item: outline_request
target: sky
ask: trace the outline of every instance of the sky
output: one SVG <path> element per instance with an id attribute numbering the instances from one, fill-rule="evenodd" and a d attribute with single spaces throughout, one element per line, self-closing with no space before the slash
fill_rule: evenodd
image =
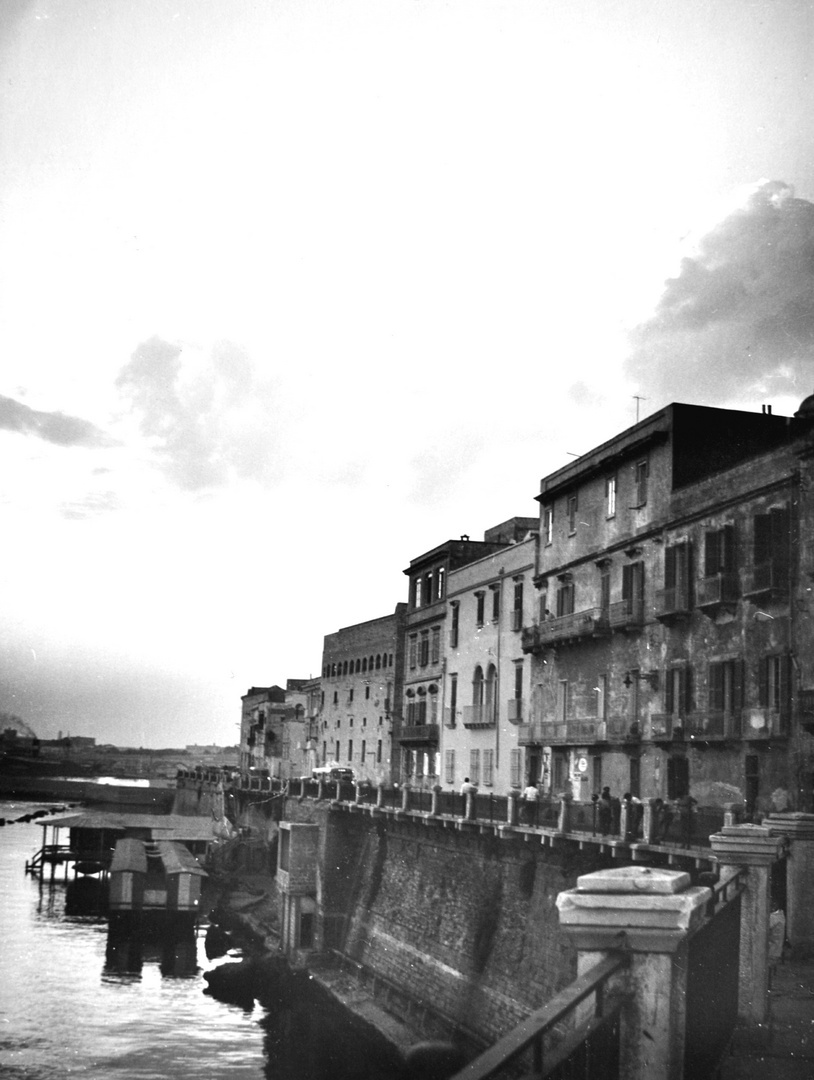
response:
<path id="1" fill-rule="evenodd" d="M 673 400 L 790 415 L 814 387 L 814 4 L 806 0 L 309 0 L 5 0 L 0 10 L 0 712 L 19 716 L 43 738 L 69 733 L 134 747 L 236 742 L 246 689 L 320 674 L 323 635 L 391 612 L 406 596 L 408 562 L 448 538 L 482 531 L 515 515 L 536 516 L 540 478 Z"/>

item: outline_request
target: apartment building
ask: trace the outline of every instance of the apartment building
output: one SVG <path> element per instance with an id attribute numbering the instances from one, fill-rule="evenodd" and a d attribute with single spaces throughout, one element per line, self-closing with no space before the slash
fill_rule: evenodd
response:
<path id="1" fill-rule="evenodd" d="M 814 658 L 810 608 L 814 575 L 814 409 L 810 398 L 792 418 L 678 404 L 671 405 L 541 480 L 535 614 L 522 634 L 522 647 L 531 662 L 531 710 L 518 740 L 538 767 L 544 789 L 587 801 L 607 783 L 614 793 L 673 799 L 692 797 L 699 805 L 745 804 L 749 814 L 763 813 L 779 803 L 809 809 L 814 768 Z"/>
<path id="2" fill-rule="evenodd" d="M 409 577 L 409 597 L 405 619 L 405 666 L 403 686 L 402 714 L 394 732 L 399 751 L 398 776 L 418 786 L 432 786 L 440 781 L 441 721 L 446 705 L 445 698 L 446 645 L 448 638 L 447 623 L 455 618 L 456 609 L 448 604 L 448 582 L 452 574 L 461 568 L 506 548 L 537 526 L 537 518 L 514 518 L 485 532 L 483 541 L 475 541 L 465 534 L 457 540 L 449 540 L 414 559 L 404 573 Z"/>
<path id="3" fill-rule="evenodd" d="M 511 789 L 523 786 L 528 767 L 534 773 L 534 761 L 527 763 L 518 739 L 521 724 L 528 718 L 531 659 L 522 650 L 522 631 L 533 619 L 537 519 L 513 519 L 519 526 L 511 532 L 524 538 L 448 574 L 445 670 L 443 676 L 443 725 L 441 729 L 441 787 L 458 788 L 466 775 L 483 791 L 504 795 Z"/>
<path id="4" fill-rule="evenodd" d="M 394 764 L 393 728 L 395 715 L 400 701 L 403 672 L 403 625 L 406 605 L 400 602 L 391 615 L 342 628 L 324 638 L 322 670 L 322 704 L 316 752 L 319 763 L 352 768 L 356 778 L 374 783 L 392 781 Z"/>

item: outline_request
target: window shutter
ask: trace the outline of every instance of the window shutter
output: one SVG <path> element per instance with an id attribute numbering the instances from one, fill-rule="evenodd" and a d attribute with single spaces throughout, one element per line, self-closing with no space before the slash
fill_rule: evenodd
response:
<path id="1" fill-rule="evenodd" d="M 716 531 L 708 531 L 705 535 L 704 570 L 705 577 L 712 577 L 721 572 L 720 545 L 721 534 Z"/>
<path id="2" fill-rule="evenodd" d="M 772 531 L 770 514 L 755 515 L 753 523 L 754 528 L 753 539 L 753 560 L 755 566 L 763 565 L 771 561 L 772 549 Z"/>
<path id="3" fill-rule="evenodd" d="M 709 706 L 710 710 L 716 712 L 724 710 L 724 665 L 720 663 L 711 663 L 709 667 Z"/>
<path id="4" fill-rule="evenodd" d="M 779 658 L 779 708 L 781 721 L 785 722 L 789 718 L 791 702 L 791 688 L 792 684 L 791 679 L 792 673 L 791 660 L 791 656 L 787 654 Z"/>
<path id="5" fill-rule="evenodd" d="M 675 701 L 675 687 L 674 683 L 675 677 L 675 670 L 668 670 L 665 685 L 665 710 L 667 714 L 673 714 Z"/>
<path id="6" fill-rule="evenodd" d="M 732 707 L 733 713 L 739 714 L 743 707 L 744 703 L 744 664 L 743 660 L 735 660 L 732 665 Z"/>
<path id="7" fill-rule="evenodd" d="M 736 554 L 736 536 L 735 527 L 731 524 L 724 526 L 722 533 L 722 543 L 719 557 L 720 559 L 720 571 L 726 573 L 733 573 L 737 567 Z"/>
<path id="8" fill-rule="evenodd" d="M 769 697 L 769 657 L 762 657 L 759 662 L 758 682 L 759 704 L 762 708 L 770 706 Z"/>

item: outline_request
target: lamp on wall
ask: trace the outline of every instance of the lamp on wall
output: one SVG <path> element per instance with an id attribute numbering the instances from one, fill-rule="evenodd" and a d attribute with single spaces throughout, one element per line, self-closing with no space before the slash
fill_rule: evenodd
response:
<path id="1" fill-rule="evenodd" d="M 625 688 L 630 688 L 636 678 L 640 681 L 647 681 L 653 690 L 657 690 L 659 682 L 659 671 L 644 672 L 640 671 L 633 672 L 628 669 L 624 681 Z"/>

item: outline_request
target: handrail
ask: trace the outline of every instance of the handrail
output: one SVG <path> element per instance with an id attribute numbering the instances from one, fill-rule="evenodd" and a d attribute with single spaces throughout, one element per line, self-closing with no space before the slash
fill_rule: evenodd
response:
<path id="1" fill-rule="evenodd" d="M 599 962 L 556 995 L 548 1004 L 531 1014 L 527 1019 L 455 1074 L 452 1080 L 487 1080 L 496 1075 L 512 1060 L 536 1044 L 540 1047 L 535 1076 L 543 1077 L 559 1065 L 594 1031 L 608 1023 L 621 1009 L 622 999 L 606 1003 L 601 992 L 612 977 L 627 967 L 629 957 L 623 953 L 614 953 Z M 541 1042 L 544 1036 L 569 1015 L 592 993 L 596 993 L 596 1014 L 570 1034 L 559 1047 L 555 1047 L 547 1064 L 543 1067 Z"/>

